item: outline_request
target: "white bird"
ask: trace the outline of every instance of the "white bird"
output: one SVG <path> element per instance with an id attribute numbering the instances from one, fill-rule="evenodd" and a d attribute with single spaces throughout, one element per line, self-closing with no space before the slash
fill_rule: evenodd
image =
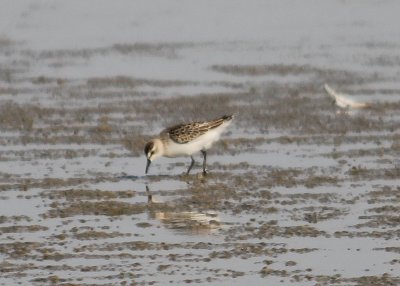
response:
<path id="1" fill-rule="evenodd" d="M 360 102 L 350 98 L 346 94 L 338 93 L 334 90 L 327 84 L 326 85 L 325 83 L 324 88 L 329 95 L 335 100 L 335 104 L 340 107 L 343 108 L 352 109 L 350 108 L 358 109 L 365 108 L 369 106 L 370 104 L 366 102 Z"/>
<path id="2" fill-rule="evenodd" d="M 152 161 L 162 156 L 166 157 L 191 156 L 191 163 L 186 173 L 189 174 L 195 162 L 193 154 L 200 151 L 203 156 L 203 175 L 207 175 L 206 166 L 206 159 L 207 155 L 206 151 L 211 147 L 213 143 L 219 140 L 221 134 L 230 124 L 233 118 L 233 115 L 226 115 L 215 120 L 200 122 L 195 122 L 173 126 L 162 131 L 158 137 L 151 140 L 145 145 L 144 151 L 147 158 L 147 162 L 145 171 L 146 175 Z"/>

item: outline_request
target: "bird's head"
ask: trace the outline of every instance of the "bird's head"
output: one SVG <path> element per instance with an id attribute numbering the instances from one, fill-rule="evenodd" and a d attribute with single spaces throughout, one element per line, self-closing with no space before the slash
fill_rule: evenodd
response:
<path id="1" fill-rule="evenodd" d="M 145 172 L 147 175 L 151 162 L 161 156 L 162 156 L 162 144 L 161 140 L 157 139 L 153 139 L 146 143 L 144 150 L 145 156 L 146 154 L 147 162 Z"/>

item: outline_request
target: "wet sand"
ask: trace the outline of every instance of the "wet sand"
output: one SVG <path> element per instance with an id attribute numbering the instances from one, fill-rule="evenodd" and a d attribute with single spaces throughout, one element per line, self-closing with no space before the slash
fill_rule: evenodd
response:
<path id="1" fill-rule="evenodd" d="M 25 26 L 16 26 L 15 34 L 0 33 L 0 270 L 0 285 L 164 285 L 168 284 L 233 285 L 400 285 L 399 237 L 400 167 L 400 86 L 398 82 L 398 38 L 387 41 L 386 34 L 374 34 L 381 27 L 361 12 L 354 21 L 342 23 L 340 18 L 332 18 L 332 37 L 318 37 L 320 30 L 316 29 L 305 44 L 301 38 L 277 40 L 229 39 L 217 41 L 212 38 L 184 41 L 178 39 L 137 41 L 114 39 L 118 34 L 110 36 L 112 43 L 82 42 L 75 47 L 58 48 L 56 43 L 41 46 L 30 34 L 26 42 L 18 40 Z M 190 158 L 162 159 L 153 163 L 149 175 L 145 176 L 144 142 L 168 125 L 186 121 L 209 119 L 233 112 L 236 120 L 209 153 L 208 177 L 201 176 L 201 155 L 189 176 L 184 175 Z M 325 83 L 371 105 L 361 110 L 347 110 L 338 108 L 322 87 Z M 35 23 L 37 13 L 62 13 L 61 3 L 44 3 L 26 7 L 27 24 Z M 27 25 L 41 38 L 43 31 L 53 32 L 49 27 Z M 138 19 L 139 30 L 146 31 L 146 20 Z M 336 12 L 343 8 L 338 0 L 332 7 Z M 301 35 L 305 33 L 302 25 L 294 26 Z M 368 11 L 374 6 L 365 4 Z M 358 38 L 348 37 L 358 33 Z"/>

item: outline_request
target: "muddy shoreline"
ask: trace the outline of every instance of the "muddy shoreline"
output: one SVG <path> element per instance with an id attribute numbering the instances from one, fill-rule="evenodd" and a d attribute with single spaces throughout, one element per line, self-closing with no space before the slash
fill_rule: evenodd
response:
<path id="1" fill-rule="evenodd" d="M 175 285 L 179 284 L 222 285 L 400 285 L 399 239 L 400 165 L 400 87 L 397 83 L 398 43 L 387 43 L 381 39 L 352 42 L 318 44 L 296 41 L 285 43 L 243 40 L 239 41 L 119 41 L 93 46 L 35 48 L 32 43 L 19 41 L 0 33 L 0 263 L 0 285 Z M 154 162 L 149 175 L 144 175 L 145 162 L 143 148 L 146 141 L 167 126 L 186 121 L 211 119 L 225 114 L 235 114 L 234 123 L 209 152 L 209 175 L 202 177 L 199 155 L 191 176 L 183 175 L 190 160 L 186 158 L 164 159 Z M 360 101 L 372 102 L 369 107 L 361 110 L 340 109 L 323 89 L 325 82 Z M 58 9 L 56 3 L 53 8 L 39 5 L 29 8 L 27 14 L 44 9 Z M 361 26 L 351 25 L 356 32 Z"/>

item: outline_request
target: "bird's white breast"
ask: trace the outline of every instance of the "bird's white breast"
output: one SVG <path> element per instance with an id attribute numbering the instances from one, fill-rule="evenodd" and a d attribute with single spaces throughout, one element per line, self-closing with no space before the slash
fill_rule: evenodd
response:
<path id="1" fill-rule="evenodd" d="M 164 152 L 164 156 L 168 157 L 172 157 L 183 156 L 188 155 L 189 156 L 201 150 L 205 150 L 210 148 L 214 142 L 218 141 L 222 132 L 226 129 L 230 122 L 227 122 L 216 128 L 210 130 L 204 134 L 189 142 L 188 143 L 180 144 L 170 140 L 168 142 L 164 147 L 165 148 Z"/>

